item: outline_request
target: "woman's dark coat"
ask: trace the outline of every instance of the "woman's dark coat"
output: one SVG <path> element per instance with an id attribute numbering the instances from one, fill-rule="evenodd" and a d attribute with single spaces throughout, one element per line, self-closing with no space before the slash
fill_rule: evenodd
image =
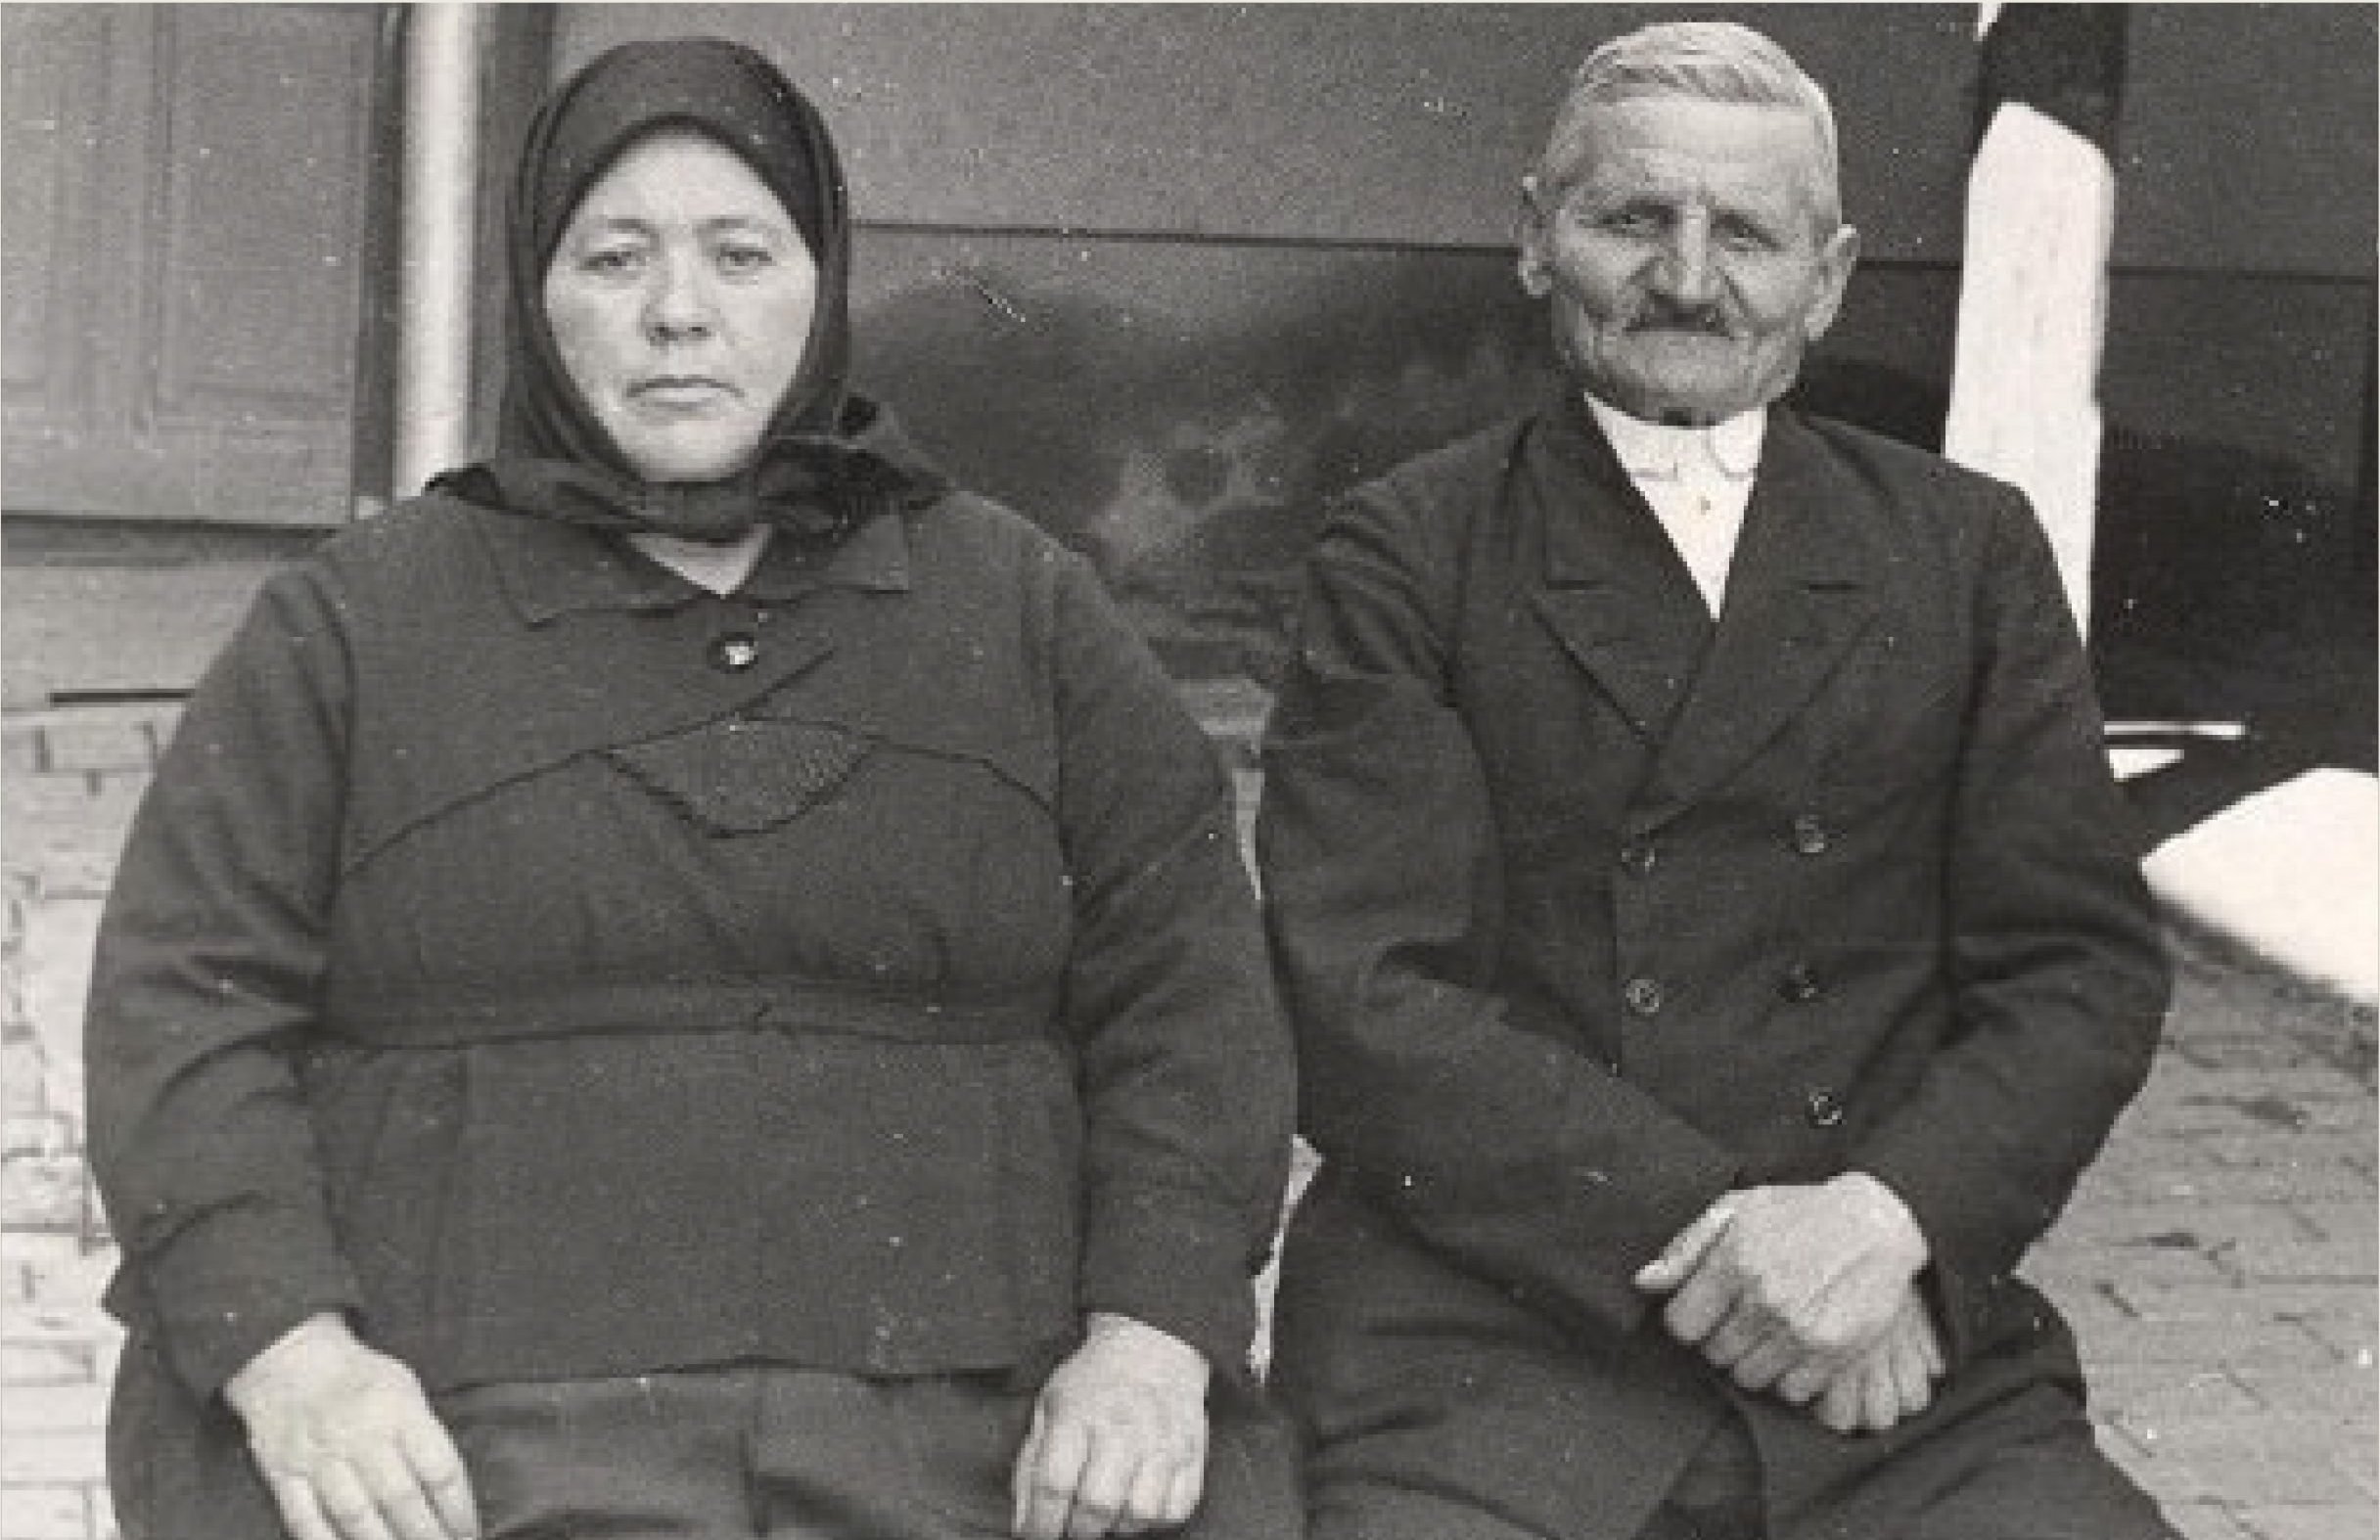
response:
<path id="1" fill-rule="evenodd" d="M 1359 490 L 1325 530 L 1314 559 L 1302 647 L 1272 722 L 1259 849 L 1300 1054 L 1304 1127 L 1326 1162 L 1286 1242 L 1274 1381 L 1323 1436 L 1317 1482 L 1339 1464 L 1459 1494 L 1563 1540 L 1627 1540 L 1729 1404 L 1745 1410 L 1766 1465 L 1778 1536 L 1899 1534 L 1891 1512 L 1847 1517 L 1844 1483 L 1892 1460 L 1904 1503 L 1941 1468 L 1899 1457 L 2035 1385 L 2078 1383 L 2071 1339 L 2046 1303 L 2013 1275 L 2146 1072 L 2166 998 L 2163 948 L 2105 759 L 2085 666 L 2042 536 L 2015 491 L 1863 432 L 1773 411 L 1723 610 L 1715 627 L 1681 561 L 1574 394 Z M 1887 1437 L 1842 1438 L 1771 1396 L 1743 1394 L 1667 1335 L 1630 1277 L 1728 1189 L 1820 1180 L 1852 1168 L 1879 1176 L 1905 1200 L 1933 1248 L 1927 1283 L 1953 1365 L 1940 1404 Z"/>
<path id="2" fill-rule="evenodd" d="M 270 585 L 193 701 L 131 835 L 103 927 L 88 1027 L 95 1160 L 125 1259 L 111 1301 L 131 1327 L 114 1427 L 119 1500 L 129 1534 L 207 1535 L 208 1502 L 256 1496 L 219 1386 L 252 1354 L 314 1311 L 342 1309 L 433 1388 L 757 1359 L 873 1374 L 1040 1369 L 1069 1344 L 1086 1309 L 1133 1315 L 1200 1346 L 1225 1374 L 1244 1362 L 1254 1325 L 1249 1279 L 1268 1241 L 1287 1152 L 1290 1069 L 1217 760 L 1086 566 L 1011 515 L 957 493 L 813 556 L 781 539 L 741 594 L 711 597 L 601 535 L 434 496 L 340 537 Z"/>
<path id="3" fill-rule="evenodd" d="M 124 1257 L 109 1300 L 130 1329 L 110 1427 L 117 1515 L 131 1540 L 225 1540 L 279 1531 L 220 1387 L 259 1350 L 315 1312 L 345 1311 L 364 1340 L 406 1361 L 430 1389 L 755 1362 L 881 1376 L 994 1371 L 1035 1384 L 1096 1310 L 1132 1316 L 1196 1345 L 1225 1378 L 1244 1372 L 1254 1327 L 1251 1276 L 1267 1247 L 1286 1172 L 1292 1072 L 1218 760 L 1089 567 L 1009 513 L 947 487 L 847 385 L 848 223 L 835 149 L 816 113 L 761 56 L 723 41 L 627 43 L 599 57 L 541 107 L 513 194 L 509 374 L 500 452 L 274 578 L 194 697 L 131 833 L 102 926 L 87 1023 L 93 1160 Z M 547 260 L 576 202 L 622 149 L 661 126 L 700 130 L 744 157 L 786 207 L 818 265 L 816 307 L 799 374 L 745 473 L 690 487 L 638 481 L 564 374 L 539 296 Z M 729 537 L 758 522 L 776 534 L 734 596 L 708 594 L 631 550 L 624 530 Z"/>

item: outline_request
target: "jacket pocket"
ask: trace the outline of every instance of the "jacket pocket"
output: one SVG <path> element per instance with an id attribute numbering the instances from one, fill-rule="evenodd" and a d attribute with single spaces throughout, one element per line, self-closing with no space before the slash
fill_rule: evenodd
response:
<path id="1" fill-rule="evenodd" d="M 1080 1148 L 1071 1072 L 1061 1047 L 1043 1037 L 958 1041 L 863 1036 L 815 1026 L 799 1032 L 764 1029 L 547 1037 L 380 1056 L 416 1068 L 391 1091 L 331 1107 L 321 1125 L 344 1153 L 332 1164 L 343 1236 L 366 1279 L 375 1339 L 413 1364 L 430 1387 L 613 1375 L 753 1360 L 847 1372 L 895 1375 L 1012 1369 L 1073 1331 Z"/>
<path id="2" fill-rule="evenodd" d="M 805 1035 L 780 1040 L 784 1070 L 771 1078 L 782 1090 L 765 1110 L 759 1164 L 768 1195 L 762 1255 L 763 1336 L 783 1351 L 825 1352 L 832 1367 L 889 1376 L 1013 1368 L 1072 1332 L 1079 1203 L 1075 1099 L 1062 1052 L 1052 1042 L 886 1043 Z"/>
<path id="3" fill-rule="evenodd" d="M 738 1031 L 566 1035 L 472 1046 L 454 1205 L 466 1245 L 452 1254 L 463 1272 L 451 1283 L 469 1302 L 454 1325 L 457 1352 L 440 1384 L 605 1376 L 752 1356 L 758 1344 L 751 1324 L 761 1195 L 755 1163 L 761 1097 L 759 1034 Z"/>

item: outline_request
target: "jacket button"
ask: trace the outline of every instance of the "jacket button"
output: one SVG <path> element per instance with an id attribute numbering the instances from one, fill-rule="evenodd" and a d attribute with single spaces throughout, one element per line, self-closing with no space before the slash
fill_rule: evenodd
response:
<path id="1" fill-rule="evenodd" d="M 1795 817 L 1792 823 L 1791 834 L 1793 847 L 1801 854 L 1814 856 L 1825 852 L 1830 846 L 1830 835 L 1822 821 L 1814 814 L 1804 813 Z"/>
<path id="2" fill-rule="evenodd" d="M 1624 870 L 1635 876 L 1641 877 L 1651 874 L 1658 862 L 1658 849 L 1649 839 L 1629 839 L 1620 847 L 1619 860 Z"/>
<path id="3" fill-rule="evenodd" d="M 1623 993 L 1627 1007 L 1638 1015 L 1649 1017 L 1658 1014 L 1664 1003 L 1664 992 L 1660 983 L 1651 977 L 1639 976 L 1626 981 Z"/>
<path id="4" fill-rule="evenodd" d="M 1790 967 L 1778 980 L 1777 989 L 1779 996 L 1790 1003 L 1806 1004 L 1818 998 L 1823 992 L 1823 983 L 1813 969 L 1807 963 L 1796 963 Z"/>
<path id="5" fill-rule="evenodd" d="M 748 632 L 731 632 L 715 638 L 709 648 L 709 658 L 713 667 L 723 672 L 739 672 L 750 668 L 757 661 L 759 649 L 756 638 Z"/>
<path id="6" fill-rule="evenodd" d="M 1846 1110 L 1840 1098 L 1831 1090 L 1820 1088 L 1809 1092 L 1806 1100 L 1806 1113 L 1810 1125 L 1821 1128 L 1833 1128 L 1843 1121 Z"/>

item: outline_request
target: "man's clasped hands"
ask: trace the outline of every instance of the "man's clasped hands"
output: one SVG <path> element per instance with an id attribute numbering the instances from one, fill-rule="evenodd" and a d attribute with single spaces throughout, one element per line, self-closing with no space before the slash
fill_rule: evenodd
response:
<path id="1" fill-rule="evenodd" d="M 1666 1296 L 1665 1328 L 1749 1390 L 1773 1392 L 1839 1432 L 1883 1431 L 1925 1409 L 1945 1367 L 1939 1336 L 1917 1281 L 1930 1256 L 1925 1239 L 1902 1202 L 1884 1183 L 1855 1170 L 1820 1184 L 1762 1186 L 1731 1192 L 1716 1200 L 1633 1279 L 1639 1290 Z"/>

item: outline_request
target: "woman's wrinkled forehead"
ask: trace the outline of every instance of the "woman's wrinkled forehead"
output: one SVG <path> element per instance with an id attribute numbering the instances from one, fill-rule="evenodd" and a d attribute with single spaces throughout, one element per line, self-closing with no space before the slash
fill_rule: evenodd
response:
<path id="1" fill-rule="evenodd" d="M 803 239 L 778 196 L 762 181 L 748 159 L 700 130 L 667 122 L 631 139 L 580 195 L 559 239 L 549 266 L 566 262 L 579 235 L 625 225 L 652 231 L 674 226 L 713 230 L 734 226 L 748 230 L 778 232 L 789 244 L 800 245 Z"/>
<path id="2" fill-rule="evenodd" d="M 549 259 L 581 198 L 627 148 L 663 131 L 692 131 L 737 154 L 772 192 L 814 251 L 838 234 L 828 226 L 840 218 L 840 174 L 821 123 L 768 63 L 738 45 L 712 40 L 624 44 L 599 57 L 550 102 L 531 130 L 516 208 L 539 264 Z"/>

